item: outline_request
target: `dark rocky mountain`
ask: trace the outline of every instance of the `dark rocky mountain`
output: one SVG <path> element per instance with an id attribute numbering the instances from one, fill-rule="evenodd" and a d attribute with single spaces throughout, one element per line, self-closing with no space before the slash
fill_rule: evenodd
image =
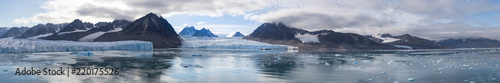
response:
<path id="1" fill-rule="evenodd" d="M 124 27 L 131 22 L 124 20 L 114 20 L 113 22 L 98 22 L 101 23 L 99 26 L 101 27 L 91 28 L 90 30 L 78 32 L 60 32 L 57 34 L 49 35 L 51 36 L 41 38 L 41 39 L 54 40 L 62 40 L 81 41 L 94 41 L 92 40 L 96 38 L 95 37 L 87 40 L 79 40 L 82 39 L 82 38 L 94 33 L 99 34 L 99 33 L 96 32 L 103 32 L 101 33 L 100 34 L 104 34 L 102 33 L 107 32 L 117 29 L 115 30 L 119 30 L 123 27 Z M 76 28 L 81 27 L 82 23 L 80 20 L 76 20 L 69 24 L 67 24 L 69 25 L 63 28 L 71 28 L 75 29 Z M 102 24 L 103 23 L 107 23 L 106 25 L 102 25 Z M 68 26 L 70 25 L 74 25 L 72 26 Z M 78 22 L 79 21 L 81 22 Z"/>
<path id="2" fill-rule="evenodd" d="M 179 36 L 168 21 L 162 17 L 157 16 L 156 14 L 150 13 L 140 18 L 129 24 L 120 31 L 116 32 L 105 33 L 94 40 L 95 41 L 117 41 L 130 40 L 134 40 L 149 41 L 153 43 L 153 47 L 156 48 L 172 48 L 179 47 L 181 44 L 182 39 Z"/>
<path id="3" fill-rule="evenodd" d="M 65 32 L 70 32 L 78 30 L 88 30 L 94 28 L 94 25 L 91 23 L 85 22 L 85 23 L 78 19 L 75 19 L 75 20 L 67 25 L 58 32 L 58 34 Z"/>
<path id="4" fill-rule="evenodd" d="M 196 30 L 194 26 L 191 26 L 189 27 L 182 28 L 184 29 L 178 34 L 181 36 L 191 36 L 195 33 L 199 31 L 200 30 Z"/>
<path id="5" fill-rule="evenodd" d="M 311 32 L 304 30 L 290 27 L 281 23 L 264 23 L 248 36 L 244 37 L 244 39 L 252 40 L 269 43 L 274 44 L 278 44 L 296 46 L 300 49 L 400 49 L 390 45 L 375 42 L 366 37 L 357 34 L 351 33 L 343 33 L 335 32 L 331 30 L 323 30 Z"/>
<path id="6" fill-rule="evenodd" d="M 66 25 L 68 24 L 65 23 L 61 24 L 57 24 L 47 23 L 47 24 L 43 25 L 45 24 L 39 24 L 37 25 L 32 27 L 28 30 L 19 36 L 15 38 L 26 38 L 40 35 L 56 33 L 60 30 Z"/>
<path id="7" fill-rule="evenodd" d="M 5 34 L 2 34 L 4 35 L 0 37 L 1 38 L 11 37 L 15 37 L 19 36 L 29 29 L 28 27 L 14 27 L 10 28 Z"/>
<path id="8" fill-rule="evenodd" d="M 10 28 L 6 27 L 0 27 L 0 37 L 4 35 Z"/>
<path id="9" fill-rule="evenodd" d="M 405 35 L 397 36 L 392 36 L 392 38 L 399 39 L 400 39 L 400 40 L 393 42 L 389 43 L 391 44 L 398 45 L 403 45 L 412 47 L 414 49 L 442 49 L 451 48 L 449 47 L 440 45 L 435 43 L 435 42 L 425 39 L 418 37 L 412 36 L 408 34 L 403 34 Z"/>
<path id="10" fill-rule="evenodd" d="M 233 34 L 229 34 L 231 38 L 232 37 L 245 37 L 243 34 L 238 31 L 239 32 L 237 32 Z"/>
<path id="11" fill-rule="evenodd" d="M 202 28 L 202 29 L 196 32 L 191 36 L 195 37 L 218 37 L 212 33 L 209 29 Z"/>
<path id="12" fill-rule="evenodd" d="M 487 38 L 466 38 L 462 39 L 447 39 L 438 41 L 437 44 L 438 44 L 455 48 L 489 48 L 500 47 L 500 41 L 498 40 L 491 39 Z"/>

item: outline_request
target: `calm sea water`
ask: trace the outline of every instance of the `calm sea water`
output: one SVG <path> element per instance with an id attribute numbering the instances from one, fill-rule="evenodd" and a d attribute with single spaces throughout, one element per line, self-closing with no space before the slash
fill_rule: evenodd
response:
<path id="1" fill-rule="evenodd" d="M 150 83 L 160 82 L 187 83 L 303 83 L 392 83 L 396 82 L 401 83 L 500 83 L 500 49 L 472 49 L 422 50 L 382 50 L 360 51 L 299 51 L 277 50 L 239 50 L 217 49 L 162 49 L 164 50 L 146 51 L 92 51 L 94 55 L 76 54 L 69 52 L 20 53 L 10 54 L 0 54 L 0 82 L 5 83 L 32 82 L 68 82 L 72 83 L 87 82 L 120 82 L 141 83 L 145 82 Z M 119 75 L 63 75 L 59 76 L 49 75 L 15 75 L 16 69 L 25 67 L 38 69 L 47 68 L 58 69 L 61 67 L 65 69 L 82 68 L 119 68 Z"/>

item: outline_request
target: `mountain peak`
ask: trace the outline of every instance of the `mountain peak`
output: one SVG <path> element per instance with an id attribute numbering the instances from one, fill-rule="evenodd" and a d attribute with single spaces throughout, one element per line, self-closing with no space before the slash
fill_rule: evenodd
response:
<path id="1" fill-rule="evenodd" d="M 392 37 L 392 35 L 388 33 L 384 33 L 384 34 L 379 35 L 382 37 Z"/>
<path id="2" fill-rule="evenodd" d="M 146 18 L 144 17 L 149 18 L 160 18 L 158 15 L 151 12 L 146 15 L 141 18 Z"/>

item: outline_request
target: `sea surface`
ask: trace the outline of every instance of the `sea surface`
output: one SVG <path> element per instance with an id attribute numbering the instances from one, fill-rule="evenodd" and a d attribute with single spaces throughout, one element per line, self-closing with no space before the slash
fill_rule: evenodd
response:
<path id="1" fill-rule="evenodd" d="M 58 52 L 24 53 L 6 53 L 0 54 L 0 83 L 7 83 L 32 82 L 41 82 L 86 83 L 91 82 L 134 83 L 155 83 L 159 82 L 180 83 L 500 83 L 500 49 L 496 48 L 472 49 L 435 49 L 413 50 L 353 50 L 331 51 L 320 51 L 310 50 L 306 51 L 298 50 L 243 50 L 241 49 L 182 48 L 178 49 L 156 49 L 152 51 L 104 51 Z M 55 69 L 72 70 L 79 68 L 113 68 L 120 72 L 113 75 L 76 75 L 69 73 L 65 73 L 65 75 L 16 75 L 17 68 L 23 70 L 25 66 L 29 71 L 32 67 L 36 70 L 47 68 Z"/>

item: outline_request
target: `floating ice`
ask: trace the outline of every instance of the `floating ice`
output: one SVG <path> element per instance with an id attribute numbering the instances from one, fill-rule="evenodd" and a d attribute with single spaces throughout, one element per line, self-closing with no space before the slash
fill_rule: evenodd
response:
<path id="1" fill-rule="evenodd" d="M 186 64 L 183 63 L 179 64 L 179 65 L 186 68 L 189 67 L 202 68 L 202 66 L 197 64 Z"/>
<path id="2" fill-rule="evenodd" d="M 344 55 L 341 54 L 335 54 L 336 57 L 340 57 Z"/>
<path id="3" fill-rule="evenodd" d="M 392 45 L 399 48 L 412 49 L 414 49 L 412 47 L 403 45 Z"/>
<path id="4" fill-rule="evenodd" d="M 386 74 L 386 72 L 381 72 L 381 74 Z"/>
<path id="5" fill-rule="evenodd" d="M 191 55 L 194 56 L 203 56 L 201 55 Z"/>
<path id="6" fill-rule="evenodd" d="M 353 62 L 353 64 L 358 64 L 358 62 Z"/>
<path id="7" fill-rule="evenodd" d="M 75 52 L 69 53 L 72 55 L 77 55 L 90 56 L 95 55 L 90 51 L 86 51 L 88 52 Z"/>
<path id="8" fill-rule="evenodd" d="M 75 51 L 92 51 L 113 50 L 152 50 L 154 45 L 150 42 L 142 41 L 128 41 L 106 42 L 86 42 L 66 41 L 62 41 L 40 40 L 34 40 L 20 39 L 16 39 L 2 38 L 4 39 L 0 39 L 0 52 L 3 53 L 10 53 L 31 52 L 54 52 Z"/>
<path id="9" fill-rule="evenodd" d="M 414 81 L 414 79 L 413 78 L 409 78 L 406 80 L 410 81 Z"/>

